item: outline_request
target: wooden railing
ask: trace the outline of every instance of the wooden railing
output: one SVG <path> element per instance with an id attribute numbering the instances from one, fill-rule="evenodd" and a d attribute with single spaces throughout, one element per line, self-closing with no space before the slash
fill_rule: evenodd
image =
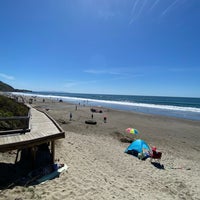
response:
<path id="1" fill-rule="evenodd" d="M 5 117 L 0 117 L 0 122 L 4 121 L 7 122 L 5 121 L 10 121 L 11 123 L 11 128 L 10 126 L 9 130 L 4 130 L 0 131 L 0 135 L 5 135 L 9 134 L 22 133 L 30 132 L 30 117 L 31 115 L 30 110 L 29 108 L 28 116 L 21 116 Z M 13 121 L 20 121 L 22 122 L 22 126 L 17 129 L 16 130 L 13 126 Z"/>

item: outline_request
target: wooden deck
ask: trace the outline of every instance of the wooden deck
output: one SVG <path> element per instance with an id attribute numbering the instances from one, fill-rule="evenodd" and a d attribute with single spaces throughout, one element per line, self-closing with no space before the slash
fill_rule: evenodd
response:
<path id="1" fill-rule="evenodd" d="M 0 152 L 4 152 L 17 149 L 19 150 L 22 149 L 29 147 L 33 147 L 40 144 L 48 142 L 53 142 L 58 139 L 64 138 L 65 137 L 65 133 L 57 123 L 49 116 L 47 114 L 35 109 L 31 107 L 30 110 L 31 114 L 30 121 L 30 132 L 26 132 L 25 134 L 20 134 L 4 135 L 0 135 Z"/>

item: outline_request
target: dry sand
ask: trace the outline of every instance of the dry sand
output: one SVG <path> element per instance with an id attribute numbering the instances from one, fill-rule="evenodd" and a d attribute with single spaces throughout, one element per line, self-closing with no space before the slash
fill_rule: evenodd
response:
<path id="1" fill-rule="evenodd" d="M 119 111 L 102 108 L 103 113 L 94 113 L 94 118 L 97 122 L 97 125 L 86 125 L 84 120 L 91 119 L 90 106 L 77 105 L 77 111 L 75 105 L 47 100 L 43 103 L 41 100 L 37 100 L 33 105 L 48 110 L 47 112 L 56 120 L 57 120 L 65 131 L 66 137 L 56 142 L 56 158 L 59 158 L 61 163 L 65 163 L 69 166 L 68 170 L 60 175 L 60 177 L 39 185 L 26 187 L 17 186 L 11 189 L 7 189 L 1 190 L 0 199 L 28 199 L 39 199 L 58 200 L 62 199 L 73 200 L 104 200 L 117 199 L 121 200 L 146 199 L 188 199 L 200 199 L 200 122 L 145 114 Z M 133 127 L 139 130 L 137 137 L 146 141 L 150 146 L 155 145 L 163 154 L 161 162 L 164 166 L 164 169 L 160 169 L 149 162 L 149 159 L 142 161 L 131 155 L 123 153 L 130 143 L 123 141 L 132 140 L 131 136 L 125 133 L 125 129 L 129 127 Z M 6 153 L 0 155 L 1 162 L 14 162 L 14 155 Z M 107 123 L 102 122 L 105 115 L 107 116 Z M 72 120 L 70 121 L 70 112 L 72 112 Z"/>

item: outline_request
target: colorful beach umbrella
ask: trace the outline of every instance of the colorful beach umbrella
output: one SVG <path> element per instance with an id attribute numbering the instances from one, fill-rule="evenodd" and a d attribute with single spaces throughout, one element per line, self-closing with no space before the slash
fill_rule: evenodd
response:
<path id="1" fill-rule="evenodd" d="M 137 129 L 131 128 L 127 128 L 126 131 L 128 133 L 134 134 L 138 134 L 139 133 Z"/>

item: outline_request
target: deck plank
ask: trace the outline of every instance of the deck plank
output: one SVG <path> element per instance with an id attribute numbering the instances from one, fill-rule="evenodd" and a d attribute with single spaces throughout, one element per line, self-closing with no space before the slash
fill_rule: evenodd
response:
<path id="1" fill-rule="evenodd" d="M 43 143 L 54 140 L 64 138 L 65 134 L 63 130 L 58 126 L 54 120 L 44 113 L 31 107 L 30 114 L 31 112 L 30 122 L 31 128 L 30 132 L 28 132 L 24 134 L 18 134 L 12 135 L 0 136 L 0 152 L 3 152 L 16 149 L 20 149 L 25 147 L 37 145 Z"/>

